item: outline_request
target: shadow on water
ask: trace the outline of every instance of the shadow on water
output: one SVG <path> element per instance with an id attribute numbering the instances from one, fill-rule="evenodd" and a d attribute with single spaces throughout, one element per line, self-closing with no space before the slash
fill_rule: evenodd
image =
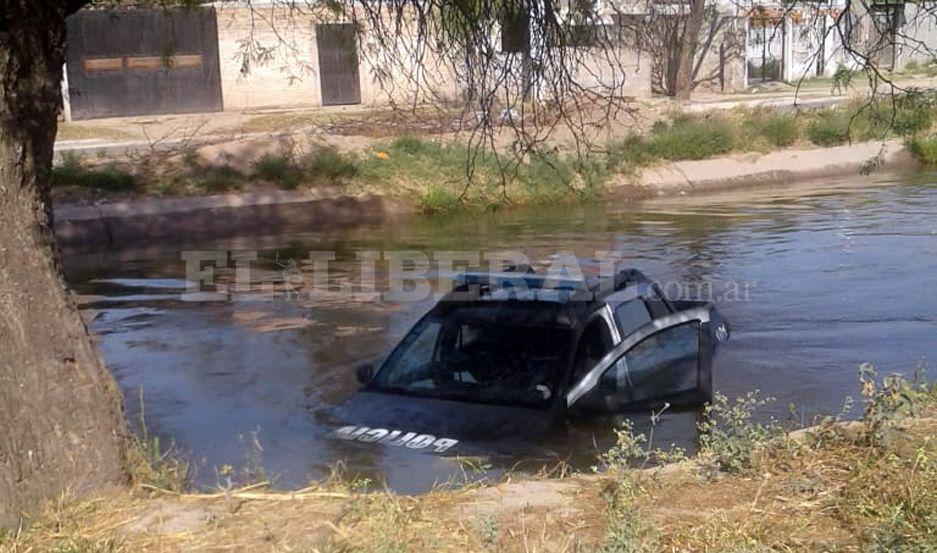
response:
<path id="1" fill-rule="evenodd" d="M 624 206 L 604 205 L 528 209 L 497 213 L 406 219 L 387 226 L 367 226 L 295 235 L 198 242 L 183 246 L 66 255 L 66 269 L 91 328 L 100 335 L 101 352 L 125 393 L 129 420 L 138 420 L 137 389 L 144 390 L 149 431 L 171 438 L 199 462 L 198 483 L 215 484 L 215 467 L 258 462 L 286 488 L 328 475 L 330 464 L 348 457 L 369 476 L 402 491 L 420 491 L 447 480 L 495 475 L 519 463 L 522 468 L 567 460 L 581 468 L 594 464 L 595 453 L 610 443 L 610 421 L 564 427 L 530 458 L 506 458 L 465 467 L 454 461 L 387 448 L 354 448 L 323 437 L 334 424 L 330 410 L 355 392 L 354 366 L 387 353 L 432 302 L 355 301 L 346 297 L 312 298 L 301 286 L 289 288 L 290 278 L 311 276 L 310 251 L 335 251 L 329 274 L 333 286 L 356 281 L 361 269 L 354 255 L 361 250 L 464 251 L 518 250 L 541 262 L 562 251 L 584 256 L 613 249 L 658 281 L 710 286 L 734 329 L 733 341 L 721 351 L 715 365 L 716 389 L 730 396 L 757 389 L 778 399 L 764 415 L 786 419 L 790 403 L 806 414 L 838 412 L 846 395 L 856 394 L 856 366 L 871 361 L 885 370 L 910 370 L 922 359 L 937 359 L 937 187 L 932 174 L 909 176 L 882 175 L 862 186 L 843 181 L 652 200 Z M 252 292 L 232 294 L 230 301 L 186 302 L 179 295 L 186 282 L 182 249 L 259 250 L 251 272 Z M 666 413 L 655 432 L 658 444 L 677 443 L 692 450 L 696 435 L 694 412 Z M 234 268 L 215 270 L 218 282 L 233 283 Z M 726 294 L 736 284 L 748 285 L 748 299 Z M 647 416 L 637 415 L 638 426 L 647 425 Z"/>

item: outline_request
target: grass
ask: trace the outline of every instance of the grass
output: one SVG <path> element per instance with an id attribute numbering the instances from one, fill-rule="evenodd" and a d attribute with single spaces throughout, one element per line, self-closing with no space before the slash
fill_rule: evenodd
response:
<path id="1" fill-rule="evenodd" d="M 141 387 L 139 391 L 140 412 L 139 417 L 139 431 L 130 435 L 125 451 L 125 468 L 134 486 L 145 486 L 161 490 L 180 492 L 186 490 L 189 473 L 189 464 L 182 461 L 173 443 L 164 447 L 158 436 L 150 436 L 145 418 L 145 406 Z"/>
<path id="2" fill-rule="evenodd" d="M 910 154 L 919 162 L 924 166 L 932 168 L 937 166 L 937 136 L 932 136 L 916 137 L 912 138 L 907 141 L 906 146 Z"/>
<path id="3" fill-rule="evenodd" d="M 404 136 L 376 146 L 366 152 L 359 164 L 359 180 L 376 189 L 415 197 L 419 208 L 426 213 L 443 213 L 466 206 L 491 209 L 502 205 L 521 204 L 532 205 L 589 198 L 600 191 L 606 178 L 604 170 L 595 160 L 579 160 L 575 156 L 552 153 L 534 153 L 522 160 L 484 150 L 476 150 L 463 143 L 446 143 L 409 136 Z"/>
<path id="4" fill-rule="evenodd" d="M 52 187 L 75 186 L 98 189 L 113 192 L 125 192 L 135 188 L 136 181 L 133 175 L 113 165 L 92 166 L 85 163 L 79 156 L 70 153 L 63 156 L 61 163 L 53 167 L 51 174 L 51 183 Z"/>
<path id="5" fill-rule="evenodd" d="M 140 138 L 138 134 L 132 133 L 120 128 L 90 124 L 82 122 L 70 122 L 66 123 L 59 123 L 56 136 L 56 140 L 60 141 L 67 140 L 89 140 L 93 139 L 110 140 L 126 140 Z"/>
<path id="6" fill-rule="evenodd" d="M 891 136 L 904 137 L 913 137 L 932 128 L 934 119 L 933 99 L 921 93 L 911 93 L 895 99 L 879 99 L 870 103 L 852 102 L 844 106 L 817 111 L 812 117 L 806 131 L 809 142 L 822 147 L 830 147 L 850 142 L 885 139 Z"/>
<path id="7" fill-rule="evenodd" d="M 356 177 L 359 172 L 359 168 L 356 156 L 349 154 L 343 153 L 333 146 L 322 146 L 315 148 L 302 159 L 302 167 L 306 175 L 316 183 L 331 184 L 340 184 Z"/>
<path id="8" fill-rule="evenodd" d="M 795 144 L 801 136 L 801 131 L 797 117 L 791 114 L 783 113 L 772 110 L 758 110 L 750 113 L 748 117 L 743 120 L 742 126 L 746 133 L 765 140 L 771 147 L 780 148 L 789 147 Z"/>
<path id="9" fill-rule="evenodd" d="M 294 189 L 299 186 L 304 177 L 303 172 L 289 156 L 274 154 L 266 154 L 261 157 L 252 163 L 252 177 L 273 183 L 284 189 Z"/>
<path id="10" fill-rule="evenodd" d="M 215 495 L 121 493 L 80 502 L 66 497 L 52 502 L 19 532 L 0 533 L 0 552 L 51 551 L 87 552 L 208 550 L 389 551 L 599 551 L 611 552 L 716 551 L 722 552 L 813 551 L 931 552 L 937 538 L 937 387 L 907 377 L 878 375 L 872 366 L 861 367 L 862 409 L 859 420 L 844 424 L 844 414 L 822 418 L 815 426 L 795 434 L 767 431 L 754 414 L 765 403 L 752 393 L 733 401 L 718 398 L 704 419 L 704 436 L 717 428 L 726 435 L 707 441 L 701 457 L 670 466 L 639 469 L 653 454 L 651 437 L 635 434 L 630 423 L 619 428 L 617 444 L 600 458 L 603 474 L 559 479 L 512 478 L 495 486 L 473 486 L 412 497 L 371 490 L 369 483 L 336 476 L 336 483 L 315 485 L 293 494 L 239 488 Z M 709 454 L 746 460 L 743 467 L 726 462 L 713 465 Z"/>
<path id="11" fill-rule="evenodd" d="M 902 96 L 878 99 L 871 103 L 852 102 L 839 107 L 794 113 L 762 108 L 702 114 L 672 112 L 645 133 L 633 133 L 608 143 L 602 153 L 584 152 L 580 155 L 557 148 L 515 154 L 511 152 L 472 147 L 464 142 L 447 142 L 406 135 L 378 143 L 361 152 L 350 153 L 321 144 L 300 155 L 290 152 L 266 154 L 254 160 L 247 175 L 228 166 L 203 163 L 193 152 L 183 152 L 179 166 L 164 172 L 162 163 L 141 164 L 133 175 L 113 166 L 88 166 L 70 157 L 54 170 L 52 181 L 111 191 L 132 189 L 154 194 L 203 194 L 236 190 L 253 180 L 265 181 L 285 190 L 305 186 L 331 186 L 406 198 L 424 213 L 444 213 L 466 208 L 491 210 L 513 205 L 534 205 L 591 200 L 602 196 L 612 182 L 659 163 L 712 158 L 730 153 L 763 152 L 795 146 L 831 147 L 855 141 L 879 140 L 890 137 L 904 137 L 912 154 L 927 165 L 934 165 L 933 129 L 936 99 L 917 90 Z M 296 114 L 272 114 L 264 117 L 292 117 Z"/>

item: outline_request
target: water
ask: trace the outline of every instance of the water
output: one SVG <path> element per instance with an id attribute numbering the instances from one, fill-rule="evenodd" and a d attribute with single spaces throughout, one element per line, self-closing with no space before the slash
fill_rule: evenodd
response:
<path id="1" fill-rule="evenodd" d="M 653 200 L 635 204 L 532 209 L 497 214 L 408 219 L 393 225 L 186 245 L 184 249 L 259 249 L 253 280 L 309 269 L 308 264 L 291 265 L 289 259 L 305 259 L 311 249 L 338 252 L 331 274 L 335 283 L 357 279 L 359 268 L 353 257 L 356 250 L 521 250 L 537 261 L 563 250 L 587 257 L 600 250 L 618 250 L 654 279 L 691 283 L 710 283 L 717 293 L 736 283 L 749 286 L 748 301 L 720 301 L 719 307 L 732 323 L 734 335 L 715 362 L 715 389 L 731 397 L 755 389 L 777 399 L 759 416 L 789 419 L 791 403 L 804 421 L 820 413 L 838 412 L 846 395 L 857 395 L 857 365 L 870 361 L 885 371 L 911 372 L 922 360 L 932 376 L 937 345 L 937 175 L 880 175 L 857 186 L 851 180 Z M 260 466 L 283 487 L 294 487 L 327 475 L 331 465 L 350 454 L 341 443 L 321 437 L 330 424 L 329 409 L 355 392 L 354 366 L 387 352 L 431 303 L 401 303 L 263 296 L 259 291 L 235 295 L 227 302 L 184 302 L 179 298 L 186 276 L 179 246 L 131 251 L 66 254 L 67 271 L 105 359 L 124 392 L 130 421 L 139 426 L 141 389 L 148 432 L 170 439 L 198 466 L 196 481 L 206 487 L 218 483 L 218 466 Z M 352 464 L 399 490 L 413 492 L 452 478 L 463 479 L 463 467 L 454 461 L 375 448 Z M 550 460 L 565 459 L 580 467 L 588 466 L 610 438 L 608 420 L 563 431 L 549 444 Z M 657 444 L 675 442 L 693 449 L 697 414 L 666 413 L 655 433 Z M 497 464 L 469 475 L 496 475 L 507 467 Z M 218 270 L 220 280 L 231 280 L 234 271 Z"/>

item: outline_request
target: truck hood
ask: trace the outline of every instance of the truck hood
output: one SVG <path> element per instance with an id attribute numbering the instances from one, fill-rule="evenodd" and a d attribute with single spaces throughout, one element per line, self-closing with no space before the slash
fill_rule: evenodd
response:
<path id="1" fill-rule="evenodd" d="M 428 453 L 450 455 L 511 455 L 534 447 L 532 442 L 543 437 L 551 430 L 555 418 L 549 410 L 530 409 L 383 393 L 361 391 L 335 409 L 331 418 L 339 422 L 329 437 L 373 447 L 393 447 Z"/>

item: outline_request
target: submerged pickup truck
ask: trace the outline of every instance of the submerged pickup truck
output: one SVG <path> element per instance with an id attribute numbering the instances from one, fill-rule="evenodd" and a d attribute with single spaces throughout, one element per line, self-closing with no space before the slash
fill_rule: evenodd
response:
<path id="1" fill-rule="evenodd" d="M 342 425 L 330 434 L 333 438 L 365 444 L 399 447 L 447 455 L 490 452 L 492 448 L 477 445 L 535 440 L 569 417 L 616 413 L 660 405 L 691 406 L 712 400 L 712 360 L 717 344 L 729 340 L 729 326 L 710 302 L 666 299 L 657 285 L 636 269 L 620 269 L 608 278 L 556 279 L 524 269 L 497 273 L 462 273 L 451 290 L 417 323 L 379 366 L 363 365 L 356 370 L 361 390 L 335 412 Z"/>

